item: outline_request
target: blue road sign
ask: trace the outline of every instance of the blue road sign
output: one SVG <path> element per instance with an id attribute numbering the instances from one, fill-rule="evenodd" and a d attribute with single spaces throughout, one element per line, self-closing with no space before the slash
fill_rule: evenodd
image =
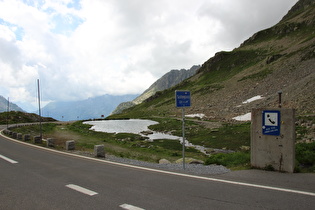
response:
<path id="1" fill-rule="evenodd" d="M 177 90 L 175 91 L 176 107 L 180 108 L 189 107 L 191 106 L 191 102 L 190 91 L 183 91 Z"/>
<path id="2" fill-rule="evenodd" d="M 262 130 L 263 135 L 272 135 L 279 136 L 280 134 L 280 111 L 274 110 L 276 111 L 270 110 L 266 110 L 261 114 L 263 114 L 262 119 Z"/>

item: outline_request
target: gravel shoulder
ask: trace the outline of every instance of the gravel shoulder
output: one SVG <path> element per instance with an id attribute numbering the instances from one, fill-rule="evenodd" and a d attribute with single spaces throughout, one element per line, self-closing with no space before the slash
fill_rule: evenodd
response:
<path id="1" fill-rule="evenodd" d="M 156 169 L 183 173 L 195 175 L 217 175 L 222 174 L 229 173 L 231 170 L 221 165 L 214 165 L 192 164 L 185 164 L 185 169 L 183 168 L 183 164 L 172 163 L 168 164 L 162 164 L 143 161 L 125 158 L 118 157 L 110 155 L 106 155 L 106 157 L 104 158 L 99 158 L 97 159 L 101 159 L 114 162 L 143 167 Z M 71 153 L 84 156 L 93 157 L 95 158 L 94 154 L 89 152 L 79 151 L 65 151 L 63 152 Z"/>
<path id="2" fill-rule="evenodd" d="M 273 171 L 267 171 L 254 169 L 246 170 L 233 171 L 221 165 L 185 164 L 185 170 L 183 169 L 183 165 L 174 163 L 168 164 L 163 164 L 153 163 L 142 161 L 118 157 L 110 155 L 108 155 L 104 158 L 99 158 L 105 160 L 115 162 L 143 167 L 180 173 L 201 176 L 210 177 L 222 180 L 227 180 L 235 182 L 255 184 L 256 185 L 269 186 L 287 189 L 298 190 L 308 192 L 315 192 L 315 173 L 284 173 Z M 86 152 L 80 152 L 76 151 L 71 153 L 81 154 L 79 155 L 94 157 L 93 154 Z"/>
<path id="3" fill-rule="evenodd" d="M 168 164 L 163 164 L 153 163 L 142 161 L 129 159 L 121 158 L 113 156 L 109 156 L 104 159 L 111 161 L 128 164 L 157 169 L 171 171 L 179 172 L 197 175 L 215 175 L 222 174 L 230 172 L 230 170 L 225 167 L 221 165 L 213 165 L 193 164 L 185 164 L 185 169 L 183 168 L 183 164 L 172 163 Z"/>

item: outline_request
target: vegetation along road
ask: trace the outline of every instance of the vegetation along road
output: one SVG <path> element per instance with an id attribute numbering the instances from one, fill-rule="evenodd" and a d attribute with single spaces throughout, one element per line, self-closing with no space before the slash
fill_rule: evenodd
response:
<path id="1" fill-rule="evenodd" d="M 102 160 L 62 153 L 14 140 L 1 136 L 0 141 L 0 156 L 1 178 L 0 209 L 87 209 L 99 209 L 103 208 L 110 209 L 128 208 L 153 209 L 207 209 L 211 208 L 220 209 L 259 209 L 263 208 L 272 209 L 311 209 L 315 204 L 315 184 L 314 174 L 286 174 L 254 170 L 238 172 L 232 172 L 224 175 L 210 176 L 196 176 L 156 170 L 118 164 Z"/>

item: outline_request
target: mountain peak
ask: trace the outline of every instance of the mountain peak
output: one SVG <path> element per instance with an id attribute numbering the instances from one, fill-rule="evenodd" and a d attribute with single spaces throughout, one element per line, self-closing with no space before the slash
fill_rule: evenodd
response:
<path id="1" fill-rule="evenodd" d="M 125 117 L 134 112 L 141 117 L 145 117 L 149 113 L 156 116 L 172 116 L 181 114 L 174 104 L 174 92 L 176 89 L 191 90 L 191 96 L 192 106 L 186 110 L 186 114 L 193 114 L 202 113 L 209 119 L 215 118 L 219 119 L 230 120 L 237 116 L 246 114 L 250 112 L 252 108 L 267 107 L 277 107 L 278 101 L 278 91 L 282 90 L 283 107 L 295 108 L 298 114 L 314 114 L 315 106 L 315 73 L 314 69 L 315 63 L 315 0 L 300 0 L 284 17 L 279 23 L 274 26 L 256 33 L 237 48 L 229 52 L 222 51 L 217 53 L 203 64 L 195 75 L 189 78 L 172 88 L 160 92 L 149 100 L 133 107 L 121 115 Z M 242 102 L 260 95 L 261 99 L 246 103 Z"/>
<path id="2" fill-rule="evenodd" d="M 131 107 L 141 103 L 155 94 L 156 94 L 156 92 L 165 90 L 174 86 L 178 84 L 184 80 L 196 74 L 197 71 L 200 67 L 200 65 L 193 65 L 190 69 L 186 70 L 186 69 L 177 70 L 175 69 L 171 70 L 165 74 L 159 79 L 155 82 L 139 96 L 132 101 L 120 103 L 116 108 L 111 114 L 116 114 L 120 113 L 124 110 Z"/>
<path id="3" fill-rule="evenodd" d="M 8 100 L 6 99 L 2 96 L 0 96 L 0 112 L 6 112 L 8 109 Z M 24 110 L 17 105 L 11 102 L 9 102 L 9 110 L 12 111 L 19 111 L 24 112 Z"/>

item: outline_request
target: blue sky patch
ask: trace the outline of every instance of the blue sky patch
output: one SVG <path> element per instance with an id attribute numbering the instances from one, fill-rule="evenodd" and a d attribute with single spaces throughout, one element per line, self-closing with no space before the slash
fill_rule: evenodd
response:
<path id="1" fill-rule="evenodd" d="M 53 21 L 55 25 L 55 28 L 51 31 L 54 33 L 60 34 L 69 35 L 81 24 L 84 22 L 81 18 L 69 14 L 65 15 L 58 14 L 53 17 Z"/>
<path id="2" fill-rule="evenodd" d="M 4 20 L 0 18 L 0 25 L 3 25 L 9 27 L 11 31 L 15 34 L 16 40 L 22 40 L 24 35 L 24 29 L 21 27 L 15 24 L 11 24 L 11 23 Z"/>
<path id="3" fill-rule="evenodd" d="M 38 1 L 30 0 L 22 0 L 23 3 L 29 6 L 35 7 L 39 9 L 40 8 L 44 5 L 45 1 L 46 0 L 36 0 Z"/>
<path id="4" fill-rule="evenodd" d="M 80 10 L 81 8 L 80 0 L 73 0 L 73 1 L 67 4 L 68 9 L 69 8 L 73 8 L 77 10 Z"/>

